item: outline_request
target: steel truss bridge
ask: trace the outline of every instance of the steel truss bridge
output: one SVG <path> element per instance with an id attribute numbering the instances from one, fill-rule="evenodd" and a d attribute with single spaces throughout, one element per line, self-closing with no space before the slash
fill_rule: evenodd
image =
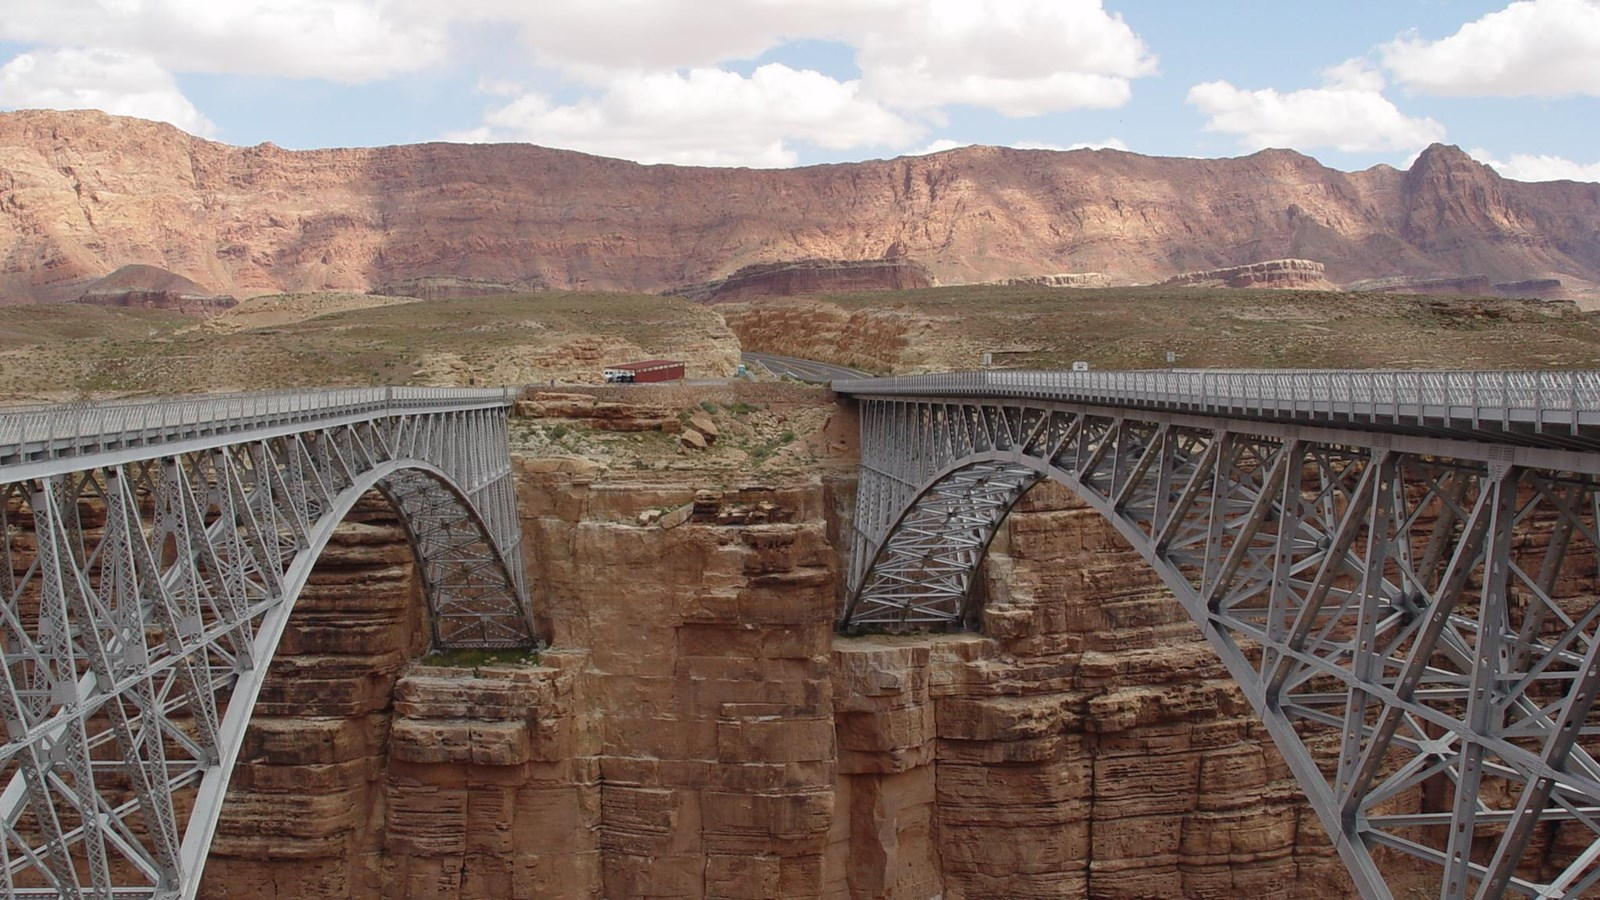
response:
<path id="1" fill-rule="evenodd" d="M 527 610 L 507 429 L 509 394 L 498 390 L 382 388 L 188 398 L 156 402 L 0 410 L 0 529 L 6 537 L 0 567 L 0 712 L 7 730 L 0 754 L 0 891 L 6 896 L 193 898 L 250 715 L 296 599 L 334 529 L 364 493 L 375 488 L 392 502 L 416 555 L 435 647 L 528 647 L 536 640 Z"/>
<path id="2" fill-rule="evenodd" d="M 1170 371 L 1105 373 L 988 372 L 833 382 L 835 390 L 860 402 L 862 461 L 844 629 L 970 627 L 980 619 L 969 598 L 977 567 L 1009 510 L 1033 484 L 1053 478 L 1105 516 L 1158 573 L 1202 631 L 1265 724 L 1364 897 L 1391 897 L 1385 878 L 1438 866 L 1441 898 L 1596 896 L 1600 883 L 1600 721 L 1594 710 L 1600 663 L 1600 371 L 1547 373 Z"/>

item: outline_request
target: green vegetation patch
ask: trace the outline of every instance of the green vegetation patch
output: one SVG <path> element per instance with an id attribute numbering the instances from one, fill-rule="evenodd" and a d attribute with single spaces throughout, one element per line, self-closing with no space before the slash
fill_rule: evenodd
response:
<path id="1" fill-rule="evenodd" d="M 478 668 L 492 666 L 513 666 L 528 667 L 537 666 L 540 661 L 540 650 L 535 649 L 451 649 L 431 652 L 420 660 L 422 665 L 447 668 Z"/>

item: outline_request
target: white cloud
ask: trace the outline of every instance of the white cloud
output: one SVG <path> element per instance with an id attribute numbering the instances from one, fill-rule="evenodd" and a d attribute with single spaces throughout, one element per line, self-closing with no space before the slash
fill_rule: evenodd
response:
<path id="1" fill-rule="evenodd" d="M 864 31 L 859 39 L 858 61 L 868 92 L 889 106 L 905 109 L 933 109 L 959 103 L 988 108 L 1010 116 L 1035 116 L 1069 109 L 1118 107 L 1131 97 L 1130 79 L 1155 73 L 1155 58 L 1121 17 L 1104 11 L 1099 0 L 919 0 L 913 13 L 885 28 Z"/>
<path id="2" fill-rule="evenodd" d="M 0 41 L 20 42 L 40 57 L 76 52 L 145 61 L 152 71 L 324 79 L 359 84 L 422 69 L 466 51 L 464 36 L 487 30 L 517 34 L 531 53 L 530 83 L 546 83 L 556 73 L 578 93 L 560 102 L 509 81 L 482 77 L 475 91 L 489 106 L 479 127 L 455 136 L 462 139 L 522 139 L 651 161 L 785 165 L 798 160 L 797 143 L 833 149 L 903 149 L 922 139 L 927 126 L 944 123 L 949 105 L 971 105 L 1013 116 L 1034 116 L 1071 109 L 1116 107 L 1128 102 L 1132 80 L 1155 72 L 1155 57 L 1127 24 L 1098 0 L 555 0 L 56 0 L 5 0 Z M 828 42 L 853 56 L 859 78 L 764 66 L 746 78 L 726 66 L 795 41 Z M 166 76 L 158 91 L 168 98 L 163 118 L 202 121 Z M 85 81 L 74 96 L 127 93 L 118 85 L 96 87 Z"/>
<path id="3" fill-rule="evenodd" d="M 1100 141 L 1079 142 L 1068 145 L 1063 148 L 1041 145 L 1031 146 L 1027 144 L 1015 144 L 1019 149 L 1064 149 L 1069 151 L 1074 150 L 1087 149 L 1092 150 L 1109 149 L 1127 152 L 1131 149 L 1125 142 L 1116 138 L 1107 138 Z"/>
<path id="4" fill-rule="evenodd" d="M 1244 90 L 1222 81 L 1201 83 L 1191 88 L 1186 101 L 1209 117 L 1204 130 L 1238 135 L 1245 148 L 1290 147 L 1302 150 L 1327 146 L 1345 152 L 1413 151 L 1445 137 L 1445 128 L 1432 119 L 1407 117 L 1382 94 L 1382 76 L 1360 60 L 1352 60 L 1324 71 L 1324 87 L 1281 93 L 1272 89 Z"/>
<path id="5" fill-rule="evenodd" d="M 1525 182 L 1535 182 L 1565 180 L 1588 182 L 1600 182 L 1600 163 L 1585 164 L 1552 155 L 1513 154 L 1508 162 L 1496 160 L 1486 149 L 1474 148 L 1468 152 L 1471 156 L 1495 169 L 1502 177 Z"/>
<path id="6" fill-rule="evenodd" d="M 447 49 L 446 33 L 435 17 L 399 16 L 395 4 L 382 0 L 75 0 L 6 0 L 4 15 L 0 15 L 0 39 L 59 48 L 68 44 L 157 59 L 168 71 L 310 77 L 346 82 L 364 82 L 422 68 L 443 58 Z"/>
<path id="7" fill-rule="evenodd" d="M 492 111 L 485 117 L 486 127 L 452 137 L 471 140 L 512 139 L 647 162 L 703 165 L 790 166 L 799 160 L 792 142 L 802 141 L 827 149 L 904 145 L 920 136 L 921 127 L 863 96 L 858 81 L 842 82 L 816 72 L 771 64 L 759 67 L 748 78 L 732 72 L 708 68 L 679 72 L 624 73 L 614 78 L 603 94 L 566 105 L 552 105 L 544 95 L 530 93 Z"/>
<path id="8" fill-rule="evenodd" d="M 480 76 L 474 87 L 475 92 L 483 95 L 499 97 L 515 97 L 525 92 L 523 85 L 511 81 Z"/>
<path id="9" fill-rule="evenodd" d="M 481 0 L 447 7 L 464 20 L 508 22 L 520 26 L 523 40 L 540 59 L 582 82 L 603 88 L 620 72 L 699 68 L 735 60 L 748 60 L 789 40 L 835 41 L 854 49 L 865 92 L 885 105 L 902 110 L 934 109 L 954 104 L 975 105 L 1018 117 L 1079 108 L 1109 108 L 1125 104 L 1131 95 L 1130 79 L 1155 73 L 1155 58 L 1121 17 L 1104 10 L 1100 0 L 724 0 L 714 4 L 698 0 L 586 0 L 582 3 Z M 404 0 L 412 10 L 427 8 L 433 0 Z"/>
<path id="10" fill-rule="evenodd" d="M 112 51 L 68 49 L 23 53 L 0 67 L 0 108 L 98 109 L 110 113 L 168 122 L 192 134 L 214 135 L 216 127 L 181 94 L 172 75 L 152 59 Z"/>
<path id="11" fill-rule="evenodd" d="M 946 138 L 941 138 L 933 141 L 920 149 L 909 151 L 906 155 L 918 156 L 934 154 L 976 145 L 970 142 L 964 142 Z"/>
<path id="12" fill-rule="evenodd" d="M 1130 98 L 1130 79 L 1155 73 L 1155 58 L 1122 18 L 1103 9 L 1101 0 L 718 0 L 586 0 L 582 1 L 474 0 L 444 7 L 463 20 L 512 23 L 537 58 L 588 84 L 604 87 L 617 72 L 698 68 L 755 57 L 790 40 L 838 41 L 856 51 L 865 91 L 883 104 L 902 109 L 930 109 L 959 103 L 980 106 L 1020 117 L 1068 109 L 1119 107 Z M 440 5 L 434 0 L 399 0 L 409 14 L 421 16 Z"/>
<path id="13" fill-rule="evenodd" d="M 408 16 L 423 19 L 430 17 L 511 25 L 519 29 L 522 42 L 544 63 L 561 67 L 569 73 L 605 82 L 607 74 L 622 70 L 665 70 L 701 68 L 728 61 L 750 59 L 791 39 L 835 39 L 862 27 L 889 26 L 920 0 L 668 0 L 464 0 L 441 5 L 437 0 L 396 0 Z"/>
<path id="14" fill-rule="evenodd" d="M 1551 97 L 1579 94 L 1600 96 L 1600 4 L 1591 0 L 1523 0 L 1469 23 L 1450 36 L 1432 43 L 1411 35 L 1382 47 L 1383 62 L 1397 80 L 1411 89 L 1425 93 L 1452 96 L 1528 96 Z"/>

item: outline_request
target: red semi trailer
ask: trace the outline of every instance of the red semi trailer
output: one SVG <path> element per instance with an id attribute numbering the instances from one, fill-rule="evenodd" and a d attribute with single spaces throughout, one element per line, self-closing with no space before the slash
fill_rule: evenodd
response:
<path id="1" fill-rule="evenodd" d="M 609 383 L 650 383 L 676 380 L 684 378 L 684 363 L 680 361 L 664 360 L 650 360 L 607 366 L 603 371 L 604 380 Z"/>

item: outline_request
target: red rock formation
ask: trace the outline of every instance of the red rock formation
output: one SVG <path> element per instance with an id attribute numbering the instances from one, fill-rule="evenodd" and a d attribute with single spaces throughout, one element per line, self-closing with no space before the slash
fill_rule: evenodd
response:
<path id="1" fill-rule="evenodd" d="M 669 293 L 704 302 L 732 302 L 770 297 L 783 297 L 807 294 L 883 290 L 907 290 L 931 287 L 935 282 L 925 267 L 905 259 L 861 260 L 810 260 L 748 266 L 723 279 L 703 284 L 674 289 Z"/>
<path id="2" fill-rule="evenodd" d="M 427 628 L 408 544 L 385 503 L 374 497 L 340 526 L 302 594 L 271 668 L 231 781 L 199 895 L 204 898 L 407 898 L 592 897 L 598 891 L 598 791 L 594 739 L 581 701 L 583 653 L 546 652 L 539 666 L 445 668 L 414 665 L 426 643 Z"/>
<path id="3" fill-rule="evenodd" d="M 200 316 L 215 315 L 238 304 L 233 297 L 211 295 L 191 280 L 154 266 L 130 264 L 90 284 L 75 302 L 100 306 L 167 310 Z"/>
<path id="4" fill-rule="evenodd" d="M 715 280 L 748 265 L 809 258 L 860 260 L 903 258 L 921 263 L 942 283 L 972 283 L 1042 272 L 1105 272 L 1125 281 L 1158 281 L 1174 274 L 1285 257 L 1319 260 L 1335 282 L 1402 275 L 1442 278 L 1481 273 L 1499 282 L 1554 277 L 1570 282 L 1600 283 L 1600 184 L 1507 182 L 1454 148 L 1433 146 L 1405 173 L 1386 167 L 1342 174 L 1288 150 L 1222 160 L 1162 159 L 1108 150 L 1062 153 L 979 147 L 895 160 L 772 171 L 645 166 L 523 145 L 443 145 L 287 152 L 269 144 L 242 149 L 208 142 L 163 125 L 93 113 L 26 111 L 0 117 L 0 299 L 75 297 L 85 283 L 130 262 L 158 265 L 222 294 L 361 288 L 425 276 L 655 291 Z"/>
<path id="5" fill-rule="evenodd" d="M 1328 290 L 1336 287 L 1325 278 L 1325 266 L 1312 260 L 1281 259 L 1205 271 L 1185 273 L 1167 279 L 1162 285 L 1177 286 Z"/>

